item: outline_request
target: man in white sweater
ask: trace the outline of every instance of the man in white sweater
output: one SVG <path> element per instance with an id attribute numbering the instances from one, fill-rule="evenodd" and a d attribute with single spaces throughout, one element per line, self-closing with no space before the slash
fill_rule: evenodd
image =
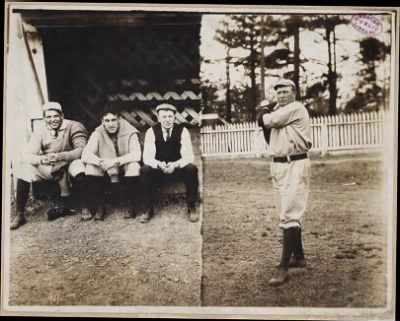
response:
<path id="1" fill-rule="evenodd" d="M 138 178 L 140 171 L 141 150 L 139 140 L 139 131 L 127 121 L 120 117 L 118 109 L 114 106 L 108 104 L 105 108 L 102 117 L 102 122 L 91 135 L 88 142 L 82 154 L 82 160 L 86 166 L 86 179 L 88 188 L 87 207 L 82 210 L 82 221 L 93 219 L 98 220 L 104 220 L 104 206 L 103 202 L 107 179 L 113 187 L 122 180 L 131 202 L 131 210 L 125 214 L 124 218 L 135 218 L 135 201 L 139 191 L 138 186 L 139 182 Z"/>

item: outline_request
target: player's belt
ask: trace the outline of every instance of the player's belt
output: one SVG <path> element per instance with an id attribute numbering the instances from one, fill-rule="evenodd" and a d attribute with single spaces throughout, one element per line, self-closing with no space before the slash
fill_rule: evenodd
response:
<path id="1" fill-rule="evenodd" d="M 279 157 L 273 157 L 273 161 L 276 162 L 285 162 L 289 163 L 292 161 L 294 161 L 308 158 L 308 154 L 306 153 L 301 153 L 303 154 L 298 154 L 285 156 Z"/>

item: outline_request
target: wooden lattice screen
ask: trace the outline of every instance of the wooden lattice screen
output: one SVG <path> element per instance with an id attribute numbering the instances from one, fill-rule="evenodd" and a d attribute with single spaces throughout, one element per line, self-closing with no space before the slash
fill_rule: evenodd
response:
<path id="1" fill-rule="evenodd" d="M 59 101 L 63 104 L 66 117 L 82 121 L 91 131 L 100 123 L 100 114 L 105 102 L 110 101 L 120 107 L 123 116 L 135 126 L 144 129 L 156 122 L 155 106 L 163 102 L 173 103 L 178 109 L 177 121 L 194 126 L 199 124 L 199 117 L 201 97 L 199 74 L 200 68 L 199 46 L 200 42 L 200 16 L 190 17 L 174 16 L 161 18 L 162 23 L 157 23 L 157 15 L 152 14 L 150 23 L 132 26 L 98 25 L 82 26 L 78 28 L 64 27 L 51 28 L 38 26 L 43 39 L 50 99 Z M 181 24 L 183 17 L 185 24 Z"/>

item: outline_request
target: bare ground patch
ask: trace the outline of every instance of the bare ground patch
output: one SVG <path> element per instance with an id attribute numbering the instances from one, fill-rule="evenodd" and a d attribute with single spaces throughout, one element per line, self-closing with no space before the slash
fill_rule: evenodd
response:
<path id="1" fill-rule="evenodd" d="M 28 223 L 11 233 L 10 268 L 10 305 L 99 305 L 138 306 L 142 305 L 159 306 L 200 306 L 201 247 L 200 223 L 190 223 L 186 216 L 186 207 L 182 201 L 177 201 L 156 207 L 156 215 L 148 224 L 142 224 L 135 220 L 122 219 L 127 206 L 107 206 L 107 215 L 104 222 L 81 222 L 79 216 L 71 216 L 48 222 L 46 218 L 46 211 L 49 207 L 49 203 L 28 217 Z"/>

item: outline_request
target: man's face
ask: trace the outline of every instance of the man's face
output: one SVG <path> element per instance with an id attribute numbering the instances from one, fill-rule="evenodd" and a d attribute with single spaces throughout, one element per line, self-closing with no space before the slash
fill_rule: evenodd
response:
<path id="1" fill-rule="evenodd" d="M 59 111 L 53 110 L 46 110 L 44 116 L 45 122 L 48 127 L 53 130 L 57 130 L 61 127 L 63 119 L 63 115 Z"/>
<path id="2" fill-rule="evenodd" d="M 173 125 L 175 120 L 175 114 L 173 111 L 167 110 L 160 110 L 158 113 L 158 119 L 160 123 L 162 128 L 167 129 L 172 128 Z"/>
<path id="3" fill-rule="evenodd" d="M 109 113 L 105 115 L 104 115 L 102 119 L 102 123 L 104 127 L 109 134 L 116 134 L 119 128 L 119 116 L 114 114 Z"/>
<path id="4" fill-rule="evenodd" d="M 282 106 L 286 105 L 294 101 L 296 97 L 294 89 L 290 86 L 287 86 L 283 87 L 278 87 L 276 90 L 276 94 L 278 102 L 279 105 Z"/>

